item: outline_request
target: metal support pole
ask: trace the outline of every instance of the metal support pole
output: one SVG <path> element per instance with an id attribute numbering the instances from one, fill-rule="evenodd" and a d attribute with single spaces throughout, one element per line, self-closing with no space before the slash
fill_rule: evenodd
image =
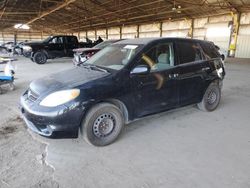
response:
<path id="1" fill-rule="evenodd" d="M 160 33 L 160 37 L 162 37 L 162 27 L 163 23 L 161 21 L 160 24 L 160 29 L 159 27 Z"/>
<path id="2" fill-rule="evenodd" d="M 120 33 L 120 39 L 122 39 L 122 26 L 120 26 L 120 30 L 119 35 Z"/>
<path id="3" fill-rule="evenodd" d="M 18 44 L 17 43 L 17 32 L 15 32 L 14 35 L 14 45 Z"/>
<path id="4" fill-rule="evenodd" d="M 229 47 L 229 56 L 231 57 L 235 57 L 236 47 L 237 43 L 237 39 L 239 30 L 240 22 L 241 13 L 235 13 L 237 14 L 231 13 L 232 15 L 233 20 L 231 28 L 230 44 Z"/>
<path id="5" fill-rule="evenodd" d="M 106 26 L 106 39 L 108 39 L 108 28 Z"/>
<path id="6" fill-rule="evenodd" d="M 136 38 L 139 38 L 139 25 L 137 25 L 137 29 Z"/>
<path id="7" fill-rule="evenodd" d="M 194 24 L 194 19 L 191 19 L 191 26 L 189 32 L 190 37 L 193 38 Z"/>

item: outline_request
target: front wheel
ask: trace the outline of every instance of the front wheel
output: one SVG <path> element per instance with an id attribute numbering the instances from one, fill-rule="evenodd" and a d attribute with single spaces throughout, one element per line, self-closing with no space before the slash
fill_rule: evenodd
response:
<path id="1" fill-rule="evenodd" d="M 219 104 L 221 97 L 221 90 L 218 84 L 214 82 L 209 85 L 209 86 L 206 90 L 202 100 L 199 104 L 198 102 L 198 108 L 204 111 L 212 111 L 216 109 Z"/>
<path id="2" fill-rule="evenodd" d="M 83 134 L 83 138 L 89 143 L 96 146 L 104 146 L 110 144 L 116 140 L 122 131 L 124 124 L 124 119 L 122 114 L 120 110 L 114 105 L 107 103 L 101 103 L 99 104 L 98 104 L 92 108 L 90 110 L 86 115 L 82 123 L 80 132 Z"/>
<path id="3" fill-rule="evenodd" d="M 33 57 L 33 60 L 38 64 L 45 64 L 47 62 L 47 58 L 45 54 L 46 53 L 40 52 L 36 52 Z"/>

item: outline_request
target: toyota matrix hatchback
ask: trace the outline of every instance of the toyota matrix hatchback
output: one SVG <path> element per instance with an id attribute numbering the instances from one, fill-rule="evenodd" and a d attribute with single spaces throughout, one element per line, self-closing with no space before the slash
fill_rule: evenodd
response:
<path id="1" fill-rule="evenodd" d="M 28 127 L 38 134 L 48 137 L 68 137 L 73 138 L 78 137 L 78 133 L 82 135 L 85 140 L 94 145 L 99 146 L 103 146 L 114 142 L 122 131 L 124 124 L 149 115 L 192 104 L 198 104 L 199 108 L 205 111 L 214 111 L 220 102 L 222 83 L 225 73 L 221 58 L 213 43 L 204 41 L 188 39 L 174 38 L 149 38 L 147 39 L 138 39 L 124 40 L 109 46 L 100 51 L 80 66 L 39 79 L 32 82 L 27 90 L 21 97 L 21 111 L 24 119 Z"/>

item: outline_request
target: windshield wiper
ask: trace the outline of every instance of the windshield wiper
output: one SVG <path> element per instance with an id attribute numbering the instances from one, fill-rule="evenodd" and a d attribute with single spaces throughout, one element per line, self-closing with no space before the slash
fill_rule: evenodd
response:
<path id="1" fill-rule="evenodd" d="M 82 67 L 83 65 L 83 67 L 88 69 L 95 70 L 103 72 L 109 72 L 107 70 L 99 67 L 91 64 L 88 64 L 84 63 L 86 64 L 81 64 Z"/>

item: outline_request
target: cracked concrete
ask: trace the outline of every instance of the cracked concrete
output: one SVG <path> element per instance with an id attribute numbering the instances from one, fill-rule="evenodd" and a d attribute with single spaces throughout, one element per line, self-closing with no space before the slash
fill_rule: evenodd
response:
<path id="1" fill-rule="evenodd" d="M 49 187 L 46 185 L 53 185 L 53 187 L 58 187 L 58 183 L 51 178 L 54 171 L 51 167 L 47 165 L 46 158 L 46 152 L 47 144 L 37 141 L 31 137 L 23 123 L 23 121 L 19 118 L 13 118 L 5 122 L 3 126 L 1 123 L 0 136 L 0 146 L 1 150 L 0 157 L 0 187 L 12 187 L 10 188 L 19 187 Z M 6 124 L 8 127 L 7 129 Z"/>
<path id="2" fill-rule="evenodd" d="M 195 107 L 191 106 L 145 118 L 132 123 L 125 127 L 123 134 L 114 144 L 102 148 L 90 146 L 80 139 L 63 139 L 57 140 L 44 138 L 27 130 L 23 122 L 18 116 L 18 99 L 30 81 L 37 77 L 41 77 L 51 72 L 55 72 L 72 66 L 71 62 L 66 63 L 64 59 L 40 66 L 20 58 L 16 82 L 17 88 L 14 92 L 6 92 L 0 96 L 0 187 L 6 188 L 10 187 L 61 188 L 84 188 L 100 187 L 149 188 L 159 187 L 190 188 L 250 188 L 250 140 L 249 136 L 250 128 L 249 123 L 250 97 L 250 63 L 230 63 L 226 64 L 227 75 L 224 84 L 221 103 L 216 111 L 209 113 L 202 112 Z"/>
<path id="3" fill-rule="evenodd" d="M 46 72 L 55 72 L 72 66 L 69 64 L 58 68 L 58 64 L 62 66 L 65 59 L 55 61 L 48 71 L 46 67 L 38 66 L 32 63 L 27 58 L 20 57 L 20 60 L 16 62 L 17 67 L 16 76 L 17 80 L 15 81 L 16 85 L 16 89 L 13 91 L 8 91 L 7 87 L 3 87 L 4 93 L 0 97 L 0 187 L 3 188 L 26 188 L 30 187 L 35 188 L 55 188 L 59 187 L 59 183 L 54 180 L 54 167 L 46 161 L 48 150 L 48 143 L 35 137 L 38 135 L 34 135 L 28 131 L 22 119 L 19 118 L 19 113 L 18 104 L 20 95 L 23 93 L 28 86 L 29 82 L 35 78 L 44 76 Z M 0 69 L 3 69 L 3 65 L 1 65 Z M 26 71 L 28 67 L 29 71 Z"/>

